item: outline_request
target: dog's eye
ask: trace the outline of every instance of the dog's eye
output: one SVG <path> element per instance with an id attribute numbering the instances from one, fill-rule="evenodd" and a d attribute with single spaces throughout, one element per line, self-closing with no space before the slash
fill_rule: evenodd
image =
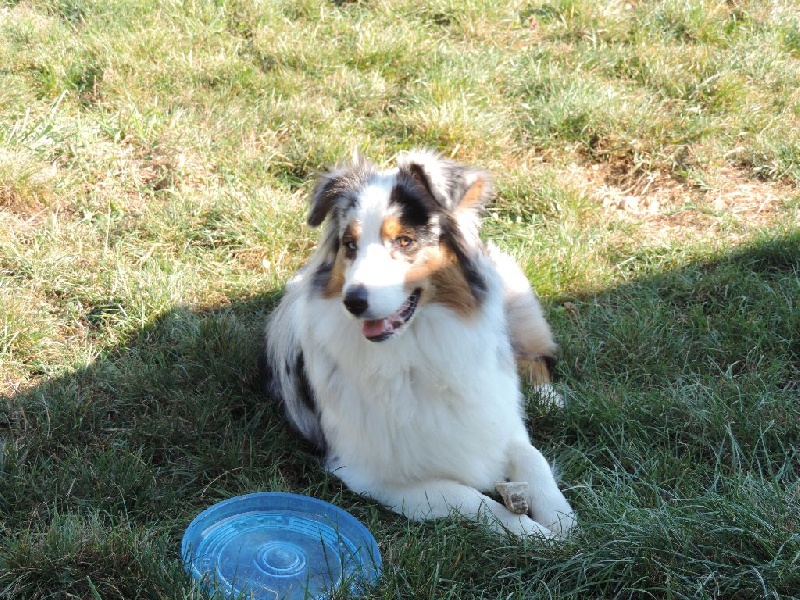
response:
<path id="1" fill-rule="evenodd" d="M 355 255 L 358 248 L 356 243 L 353 239 L 349 238 L 344 238 L 342 241 L 342 245 L 345 249 L 346 255 Z"/>
<path id="2" fill-rule="evenodd" d="M 396 246 L 402 249 L 407 249 L 413 244 L 413 240 L 410 236 L 402 235 L 397 237 L 394 241 Z"/>

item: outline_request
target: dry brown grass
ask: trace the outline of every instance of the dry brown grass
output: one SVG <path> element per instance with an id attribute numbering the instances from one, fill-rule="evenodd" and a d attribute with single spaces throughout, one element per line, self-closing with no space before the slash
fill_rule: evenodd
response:
<path id="1" fill-rule="evenodd" d="M 794 184 L 787 182 L 765 181 L 753 178 L 745 171 L 732 167 L 723 167 L 705 172 L 706 180 L 702 186 L 663 172 L 641 173 L 633 176 L 624 174 L 607 163 L 588 166 L 572 165 L 568 170 L 568 175 L 573 184 L 601 207 L 605 218 L 636 226 L 626 231 L 628 236 L 632 232 L 636 239 L 628 240 L 632 245 L 645 244 L 682 243 L 695 244 L 707 241 L 716 246 L 734 246 L 753 237 L 759 231 L 793 223 L 800 224 L 800 207 L 797 203 L 799 192 Z"/>

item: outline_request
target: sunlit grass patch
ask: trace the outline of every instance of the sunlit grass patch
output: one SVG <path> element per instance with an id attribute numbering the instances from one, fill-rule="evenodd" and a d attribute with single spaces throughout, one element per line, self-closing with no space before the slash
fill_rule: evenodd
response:
<path id="1" fill-rule="evenodd" d="M 342 505 L 362 519 L 380 540 L 386 572 L 373 596 L 387 598 L 792 597 L 800 587 L 797 573 L 799 313 L 800 60 L 797 7 L 791 1 L 723 3 L 708 0 L 504 2 L 433 0 L 429 2 L 254 1 L 31 0 L 0 5 L 0 597 L 201 598 L 204 594 L 184 576 L 178 551 L 181 532 L 196 513 L 223 497 L 270 489 L 312 494 Z M 265 316 L 315 245 L 316 233 L 305 224 L 307 196 L 316 173 L 359 150 L 383 166 L 414 145 L 490 170 L 498 197 L 487 209 L 483 234 L 516 257 L 538 291 L 561 347 L 557 384 L 568 400 L 563 412 L 528 402 L 532 438 L 554 462 L 581 522 L 577 536 L 560 545 L 493 537 L 456 519 L 414 525 L 349 492 L 321 466 L 257 388 L 255 359 Z"/>

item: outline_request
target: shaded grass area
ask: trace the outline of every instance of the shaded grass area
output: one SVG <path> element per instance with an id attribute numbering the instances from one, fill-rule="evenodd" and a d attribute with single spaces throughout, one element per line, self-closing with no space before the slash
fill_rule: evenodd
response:
<path id="1" fill-rule="evenodd" d="M 800 240 L 796 236 L 770 240 L 708 263 L 696 263 L 575 301 L 571 314 L 554 306 L 551 311 L 563 345 L 562 378 L 569 388 L 567 409 L 555 412 L 532 401 L 530 412 L 536 440 L 556 458 L 569 494 L 581 517 L 581 532 L 562 545 L 498 539 L 464 523 L 411 524 L 352 494 L 322 472 L 311 452 L 290 433 L 275 405 L 263 401 L 254 378 L 258 326 L 277 295 L 262 296 L 210 310 L 173 309 L 135 333 L 129 343 L 108 353 L 86 368 L 7 398 L 0 421 L 5 429 L 0 500 L 6 544 L 0 554 L 0 575 L 7 596 L 46 596 L 53 590 L 84 596 L 95 590 L 103 597 L 179 597 L 190 594 L 177 554 L 181 530 L 203 507 L 231 495 L 266 489 L 304 492 L 338 503 L 364 520 L 380 540 L 387 570 L 375 597 L 462 597 L 476 595 L 523 597 L 614 597 L 663 596 L 754 597 L 766 592 L 791 597 L 800 583 L 795 563 L 800 547 L 797 526 L 800 433 L 797 394 L 800 323 L 796 300 Z"/>
<path id="2" fill-rule="evenodd" d="M 716 3 L 707 0 L 503 2 L 433 0 L 429 2 L 26 0 L 0 3 L 0 598 L 204 598 L 182 571 L 179 540 L 191 518 L 214 501 L 253 491 L 280 490 L 311 494 L 345 507 L 368 525 L 380 542 L 386 572 L 372 596 L 382 598 L 715 598 L 798 597 L 799 579 L 800 312 L 799 161 L 800 17 L 792 1 Z M 413 524 L 344 489 L 286 426 L 278 407 L 260 395 L 254 367 L 261 329 L 286 280 L 311 252 L 315 234 L 304 227 L 305 199 L 314 172 L 360 149 L 380 163 L 417 144 L 493 170 L 499 196 L 488 212 L 483 232 L 516 257 L 541 295 L 562 348 L 558 373 L 568 402 L 564 411 L 549 410 L 531 393 L 527 407 L 534 440 L 559 465 L 561 481 L 580 518 L 580 532 L 562 544 L 494 537 L 457 519 Z M 640 212 L 606 206 L 596 190 L 605 189 L 620 206 L 643 206 Z"/>

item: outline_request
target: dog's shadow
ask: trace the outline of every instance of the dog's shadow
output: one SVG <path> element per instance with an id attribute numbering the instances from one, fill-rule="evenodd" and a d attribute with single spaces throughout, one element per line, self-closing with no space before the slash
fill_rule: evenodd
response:
<path id="1" fill-rule="evenodd" d="M 15 531 L 28 529 L 58 513 L 101 513 L 113 519 L 162 528 L 175 538 L 196 513 L 219 499 L 258 490 L 293 490 L 343 502 L 360 517 L 376 510 L 373 502 L 357 500 L 321 470 L 312 449 L 290 430 L 277 403 L 264 397 L 257 377 L 257 357 L 267 314 L 280 297 L 280 290 L 269 290 L 255 296 L 208 309 L 174 308 L 128 336 L 130 341 L 107 352 L 88 367 L 47 380 L 33 388 L 3 397 L 0 406 L 0 514 L 4 515 L 3 537 L 14 540 Z M 678 380 L 710 375 L 718 366 L 737 370 L 770 369 L 778 387 L 796 385 L 800 355 L 800 321 L 795 296 L 763 300 L 751 295 L 776 293 L 763 282 L 774 282 L 788 293 L 792 275 L 796 284 L 800 259 L 800 235 L 794 234 L 736 251 L 714 262 L 693 264 L 653 277 L 638 278 L 614 289 L 544 305 L 561 346 L 560 386 L 568 391 L 567 419 L 558 411 L 540 410 L 536 444 L 560 443 L 607 435 L 605 425 L 580 397 L 587 384 L 613 392 L 615 387 L 651 390 Z M 743 311 L 739 325 L 730 324 L 737 311 Z M 610 393 L 606 402 L 620 401 L 620 394 Z M 102 327 L 102 314 L 92 316 Z"/>

